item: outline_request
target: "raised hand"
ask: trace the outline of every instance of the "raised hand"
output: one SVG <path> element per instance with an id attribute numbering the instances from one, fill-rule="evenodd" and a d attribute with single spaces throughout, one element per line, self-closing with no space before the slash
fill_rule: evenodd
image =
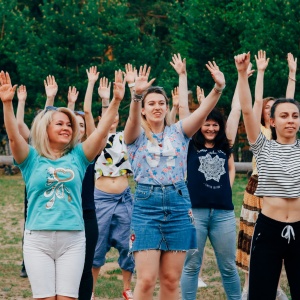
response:
<path id="1" fill-rule="evenodd" d="M 98 80 L 99 74 L 99 72 L 97 72 L 97 67 L 95 66 L 93 66 L 88 69 L 90 70 L 86 69 L 86 72 L 88 77 L 88 81 L 92 83 L 94 83 Z"/>
<path id="2" fill-rule="evenodd" d="M 137 75 L 135 83 L 135 90 L 136 94 L 140 95 L 146 90 L 150 87 L 155 80 L 155 78 L 152 79 L 148 82 L 149 77 L 151 69 L 151 67 L 147 67 L 146 63 L 145 65 L 140 67 L 139 72 Z"/>
<path id="3" fill-rule="evenodd" d="M 111 82 L 108 82 L 108 78 L 104 77 L 102 77 L 101 79 L 100 77 L 100 82 L 98 90 L 98 94 L 101 99 L 110 99 L 110 94 Z"/>
<path id="4" fill-rule="evenodd" d="M 196 91 L 198 103 L 201 104 L 201 103 L 205 98 L 204 89 L 200 88 L 200 86 L 197 86 Z"/>
<path id="5" fill-rule="evenodd" d="M 253 66 L 251 62 L 250 61 L 247 69 L 247 73 L 248 77 L 251 77 L 255 71 L 256 70 L 252 70 L 252 66 Z"/>
<path id="6" fill-rule="evenodd" d="M 129 64 L 125 64 L 125 74 L 124 72 L 125 79 L 128 84 L 131 84 L 135 82 L 135 79 L 137 75 L 137 71 L 135 67 L 132 66 L 132 64 L 127 63 Z"/>
<path id="7" fill-rule="evenodd" d="M 123 72 L 120 70 L 116 71 L 115 72 L 115 81 L 113 85 L 113 89 L 114 99 L 118 101 L 122 101 L 123 97 L 124 99 L 125 89 L 125 85 L 126 81 L 125 77 L 123 80 Z"/>
<path id="8" fill-rule="evenodd" d="M 58 89 L 58 86 L 55 80 L 55 77 L 50 75 L 48 75 L 44 81 L 45 90 L 47 98 L 48 97 L 55 97 L 57 93 Z"/>
<path id="9" fill-rule="evenodd" d="M 182 74 L 186 74 L 186 61 L 185 57 L 182 61 L 181 55 L 178 52 L 177 56 L 175 53 L 172 57 L 172 61 L 170 63 L 173 68 L 174 68 L 178 75 Z"/>
<path id="10" fill-rule="evenodd" d="M 255 58 L 258 72 L 259 71 L 265 71 L 265 70 L 267 67 L 269 62 L 269 58 L 266 58 L 266 51 L 260 50 L 259 49 L 257 57 L 255 54 Z"/>
<path id="11" fill-rule="evenodd" d="M 220 71 L 218 66 L 217 65 L 214 61 L 212 62 L 209 61 L 208 64 L 206 64 L 207 69 L 210 71 L 212 77 L 215 82 L 216 86 L 221 89 L 223 89 L 225 85 L 225 79 L 224 74 Z"/>
<path id="12" fill-rule="evenodd" d="M 173 107 L 179 107 L 179 89 L 180 88 L 176 87 L 171 91 L 172 97 L 172 103 Z"/>
<path id="13" fill-rule="evenodd" d="M 75 101 L 76 103 L 78 97 L 79 91 L 78 92 L 75 86 L 71 87 L 70 85 L 68 92 L 68 102 L 71 103 L 75 104 Z"/>
<path id="14" fill-rule="evenodd" d="M 12 100 L 14 96 L 17 85 L 12 86 L 10 77 L 8 72 L 1 71 L 0 76 L 0 97 L 2 101 L 3 102 L 7 102 L 12 101 Z"/>
<path id="15" fill-rule="evenodd" d="M 239 73 L 243 73 L 246 72 L 247 74 L 247 70 L 250 62 L 250 52 L 246 53 L 245 53 L 234 56 L 236 68 Z"/>
<path id="16" fill-rule="evenodd" d="M 287 56 L 287 60 L 290 74 L 291 73 L 296 73 L 297 67 L 297 58 L 294 58 L 293 54 L 292 53 L 288 53 Z"/>
<path id="17" fill-rule="evenodd" d="M 24 103 L 25 103 L 25 102 L 27 98 L 27 94 L 26 87 L 25 85 L 20 85 L 18 89 L 17 90 L 17 97 L 19 102 Z"/>

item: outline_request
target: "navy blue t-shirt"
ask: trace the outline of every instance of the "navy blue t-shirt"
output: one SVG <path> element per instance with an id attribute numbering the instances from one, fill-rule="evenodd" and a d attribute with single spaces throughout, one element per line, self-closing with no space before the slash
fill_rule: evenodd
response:
<path id="1" fill-rule="evenodd" d="M 229 176 L 228 167 L 228 158 L 224 151 L 213 148 L 203 148 L 197 151 L 192 140 L 189 145 L 187 163 L 187 184 L 193 208 L 209 208 L 229 210 L 233 210 L 234 207 L 232 201 L 232 193 Z"/>
<path id="2" fill-rule="evenodd" d="M 94 174 L 95 174 L 94 170 L 95 162 L 98 156 L 97 156 L 92 164 L 90 164 L 86 170 L 86 171 L 82 184 L 82 195 L 81 193 L 82 201 L 82 209 L 85 210 L 95 210 L 94 195 L 94 189 L 95 183 Z"/>

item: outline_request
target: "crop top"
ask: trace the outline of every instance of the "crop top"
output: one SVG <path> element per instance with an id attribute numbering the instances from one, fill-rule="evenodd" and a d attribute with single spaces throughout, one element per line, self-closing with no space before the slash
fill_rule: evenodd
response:
<path id="1" fill-rule="evenodd" d="M 261 132 L 266 136 L 268 140 L 270 140 L 272 135 L 270 129 L 265 127 L 262 124 L 261 127 Z M 258 175 L 258 171 L 257 169 L 255 157 L 253 155 L 252 160 L 252 175 Z"/>
<path id="2" fill-rule="evenodd" d="M 287 198 L 296 198 L 300 197 L 300 140 L 296 140 L 294 144 L 281 144 L 274 140 L 268 140 L 261 131 L 256 141 L 252 144 L 250 142 L 251 149 L 256 159 L 259 177 L 258 184 L 255 195 L 261 197 L 265 196 Z"/>
<path id="3" fill-rule="evenodd" d="M 168 185 L 185 179 L 186 171 L 186 164 L 188 145 L 190 138 L 187 137 L 183 131 L 181 121 L 178 122 L 170 126 L 166 126 L 163 132 L 157 134 L 153 133 L 153 138 L 158 141 L 158 145 L 154 145 L 147 137 L 143 128 L 138 138 L 132 144 L 127 145 L 129 157 L 132 167 L 135 181 L 142 184 L 161 185 Z"/>
<path id="4" fill-rule="evenodd" d="M 96 161 L 95 166 L 95 180 L 102 176 L 115 177 L 121 176 L 125 174 L 132 174 L 132 169 L 130 163 L 128 159 L 127 148 L 124 141 L 123 134 L 124 136 L 123 130 L 122 132 L 112 133 L 108 135 L 107 143 L 105 147 L 100 155 Z"/>

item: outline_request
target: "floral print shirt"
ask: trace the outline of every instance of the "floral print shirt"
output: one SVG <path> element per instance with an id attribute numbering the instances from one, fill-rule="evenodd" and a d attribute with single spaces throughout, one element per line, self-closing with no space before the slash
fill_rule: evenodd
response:
<path id="1" fill-rule="evenodd" d="M 157 145 L 148 140 L 143 129 L 138 138 L 132 144 L 127 145 L 129 158 L 132 166 L 135 181 L 142 184 L 165 185 L 184 180 L 186 176 L 187 155 L 188 145 L 190 140 L 183 131 L 181 121 L 180 121 L 170 126 L 166 126 L 163 132 L 156 134 L 153 133 L 153 138 L 157 140 Z"/>

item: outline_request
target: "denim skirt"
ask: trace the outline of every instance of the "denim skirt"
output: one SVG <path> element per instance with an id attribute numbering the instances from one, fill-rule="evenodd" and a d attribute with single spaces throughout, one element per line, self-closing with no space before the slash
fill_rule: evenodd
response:
<path id="1" fill-rule="evenodd" d="M 131 223 L 130 246 L 130 252 L 146 250 L 179 251 L 186 251 L 192 249 L 197 249 L 196 231 L 192 212 L 190 199 L 187 187 L 184 181 L 180 181 L 171 185 L 158 185 L 138 184 L 135 192 L 132 219 Z"/>

